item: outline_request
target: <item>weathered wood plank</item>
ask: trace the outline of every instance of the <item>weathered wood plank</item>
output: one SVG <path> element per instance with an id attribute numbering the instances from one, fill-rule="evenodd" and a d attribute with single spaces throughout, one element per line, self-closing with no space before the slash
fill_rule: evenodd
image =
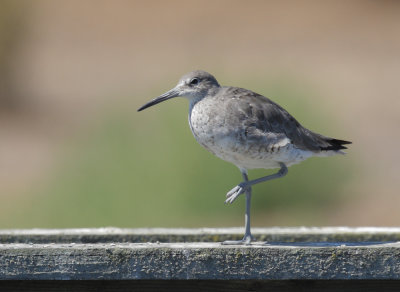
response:
<path id="1" fill-rule="evenodd" d="M 244 231 L 243 228 L 200 228 L 192 229 L 182 228 L 178 229 L 164 228 L 140 228 L 136 229 L 108 228 L 83 228 L 79 229 L 38 229 L 16 230 L 0 230 L 0 243 L 86 243 L 131 242 L 139 243 L 148 242 L 218 242 L 233 239 L 241 239 Z M 307 227 L 281 228 L 276 227 L 274 228 L 252 228 L 252 232 L 258 241 L 281 242 L 321 242 L 325 241 L 332 242 L 400 241 L 400 228 L 391 227 L 387 228 L 363 227 L 354 228 L 348 227 Z"/>
<path id="2" fill-rule="evenodd" d="M 249 246 L 222 246 L 219 241 L 242 237 L 242 228 L 206 229 L 122 229 L 114 228 L 47 230 L 40 229 L 24 230 L 0 230 L 0 291 L 189 291 L 383 291 L 400 291 L 400 228 L 358 228 L 337 227 L 333 228 L 254 228 L 254 234 L 259 241 Z"/>
<path id="3" fill-rule="evenodd" d="M 224 246 L 218 243 L 107 243 L 85 244 L 0 244 L 0 279 L 11 280 L 184 280 L 190 279 L 205 280 L 325 280 L 333 279 L 338 280 L 376 280 L 380 279 L 393 280 L 400 280 L 400 242 L 384 243 L 272 243 L 268 244 L 256 243 L 250 246 Z"/>

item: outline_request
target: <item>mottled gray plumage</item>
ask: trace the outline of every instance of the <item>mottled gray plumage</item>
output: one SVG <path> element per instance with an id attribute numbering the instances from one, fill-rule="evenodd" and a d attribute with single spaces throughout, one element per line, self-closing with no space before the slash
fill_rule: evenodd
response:
<path id="1" fill-rule="evenodd" d="M 238 122 L 242 124 L 243 133 L 247 139 L 254 140 L 262 140 L 266 133 L 274 133 L 277 137 L 290 139 L 292 144 L 299 149 L 317 152 L 328 150 L 337 150 L 346 148 L 344 147 L 336 147 L 340 145 L 331 142 L 336 140 L 314 133 L 300 125 L 298 121 L 294 118 L 284 109 L 269 99 L 251 91 L 242 88 L 228 87 L 223 87 L 214 98 L 218 99 L 220 95 L 229 95 L 231 99 L 226 102 L 231 116 L 238 115 Z"/>
<path id="2" fill-rule="evenodd" d="M 141 107 L 139 111 L 171 98 L 181 96 L 189 99 L 189 122 L 192 133 L 200 144 L 215 155 L 234 164 L 241 170 L 244 181 L 227 193 L 226 203 L 232 203 L 241 193 L 246 193 L 246 230 L 244 239 L 238 243 L 249 243 L 252 239 L 250 228 L 250 208 L 251 186 L 258 183 L 284 176 L 287 172 L 287 166 L 300 162 L 312 156 L 327 156 L 342 153 L 341 149 L 347 149 L 344 145 L 352 142 L 330 138 L 313 132 L 305 128 L 283 108 L 266 97 L 246 89 L 234 87 L 221 87 L 214 76 L 204 71 L 193 71 L 183 76 L 176 87 Z M 247 170 L 255 168 L 280 168 L 278 173 L 254 180 L 248 181 Z"/>

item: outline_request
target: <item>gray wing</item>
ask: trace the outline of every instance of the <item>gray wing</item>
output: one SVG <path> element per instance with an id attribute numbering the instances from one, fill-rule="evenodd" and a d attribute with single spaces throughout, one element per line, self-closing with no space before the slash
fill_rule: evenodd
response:
<path id="1" fill-rule="evenodd" d="M 248 141 L 253 140 L 258 143 L 266 142 L 273 145 L 282 146 L 291 143 L 299 149 L 317 152 L 325 150 L 338 150 L 347 148 L 342 144 L 349 144 L 350 142 L 330 138 L 313 132 L 305 128 L 283 108 L 269 99 L 252 91 L 241 88 L 229 87 L 226 93 L 231 97 L 227 103 L 228 112 L 234 114 L 236 119 L 239 119 L 243 127 L 241 127 L 244 135 Z"/>

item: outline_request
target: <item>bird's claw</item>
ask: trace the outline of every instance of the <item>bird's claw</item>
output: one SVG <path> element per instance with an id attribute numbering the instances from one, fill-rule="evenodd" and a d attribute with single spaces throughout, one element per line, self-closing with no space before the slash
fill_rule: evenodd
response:
<path id="1" fill-rule="evenodd" d="M 249 233 L 244 235 L 243 239 L 239 240 L 230 240 L 224 241 L 220 244 L 225 245 L 251 245 L 251 242 L 254 241 L 254 237 Z"/>
<path id="2" fill-rule="evenodd" d="M 245 192 L 248 186 L 244 183 L 241 183 L 228 192 L 226 196 L 228 198 L 225 200 L 225 204 L 231 204 L 235 201 L 237 197 Z"/>

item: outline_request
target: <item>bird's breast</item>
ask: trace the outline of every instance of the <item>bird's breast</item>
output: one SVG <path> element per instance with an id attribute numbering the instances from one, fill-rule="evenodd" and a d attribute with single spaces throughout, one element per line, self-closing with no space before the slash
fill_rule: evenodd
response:
<path id="1" fill-rule="evenodd" d="M 191 130 L 197 142 L 209 151 L 218 157 L 224 160 L 238 165 L 238 161 L 249 158 L 250 154 L 249 147 L 246 143 L 244 134 L 245 132 L 239 124 L 235 121 L 232 118 L 223 106 L 221 100 L 217 103 L 206 100 L 202 100 L 191 107 L 189 113 L 189 122 Z"/>
<path id="2" fill-rule="evenodd" d="M 189 115 L 189 124 L 192 132 L 197 142 L 207 149 L 215 154 L 211 149 L 215 145 L 217 138 L 221 136 L 224 128 L 224 124 L 222 115 L 217 114 L 215 110 L 210 103 L 202 101 L 190 106 Z"/>

